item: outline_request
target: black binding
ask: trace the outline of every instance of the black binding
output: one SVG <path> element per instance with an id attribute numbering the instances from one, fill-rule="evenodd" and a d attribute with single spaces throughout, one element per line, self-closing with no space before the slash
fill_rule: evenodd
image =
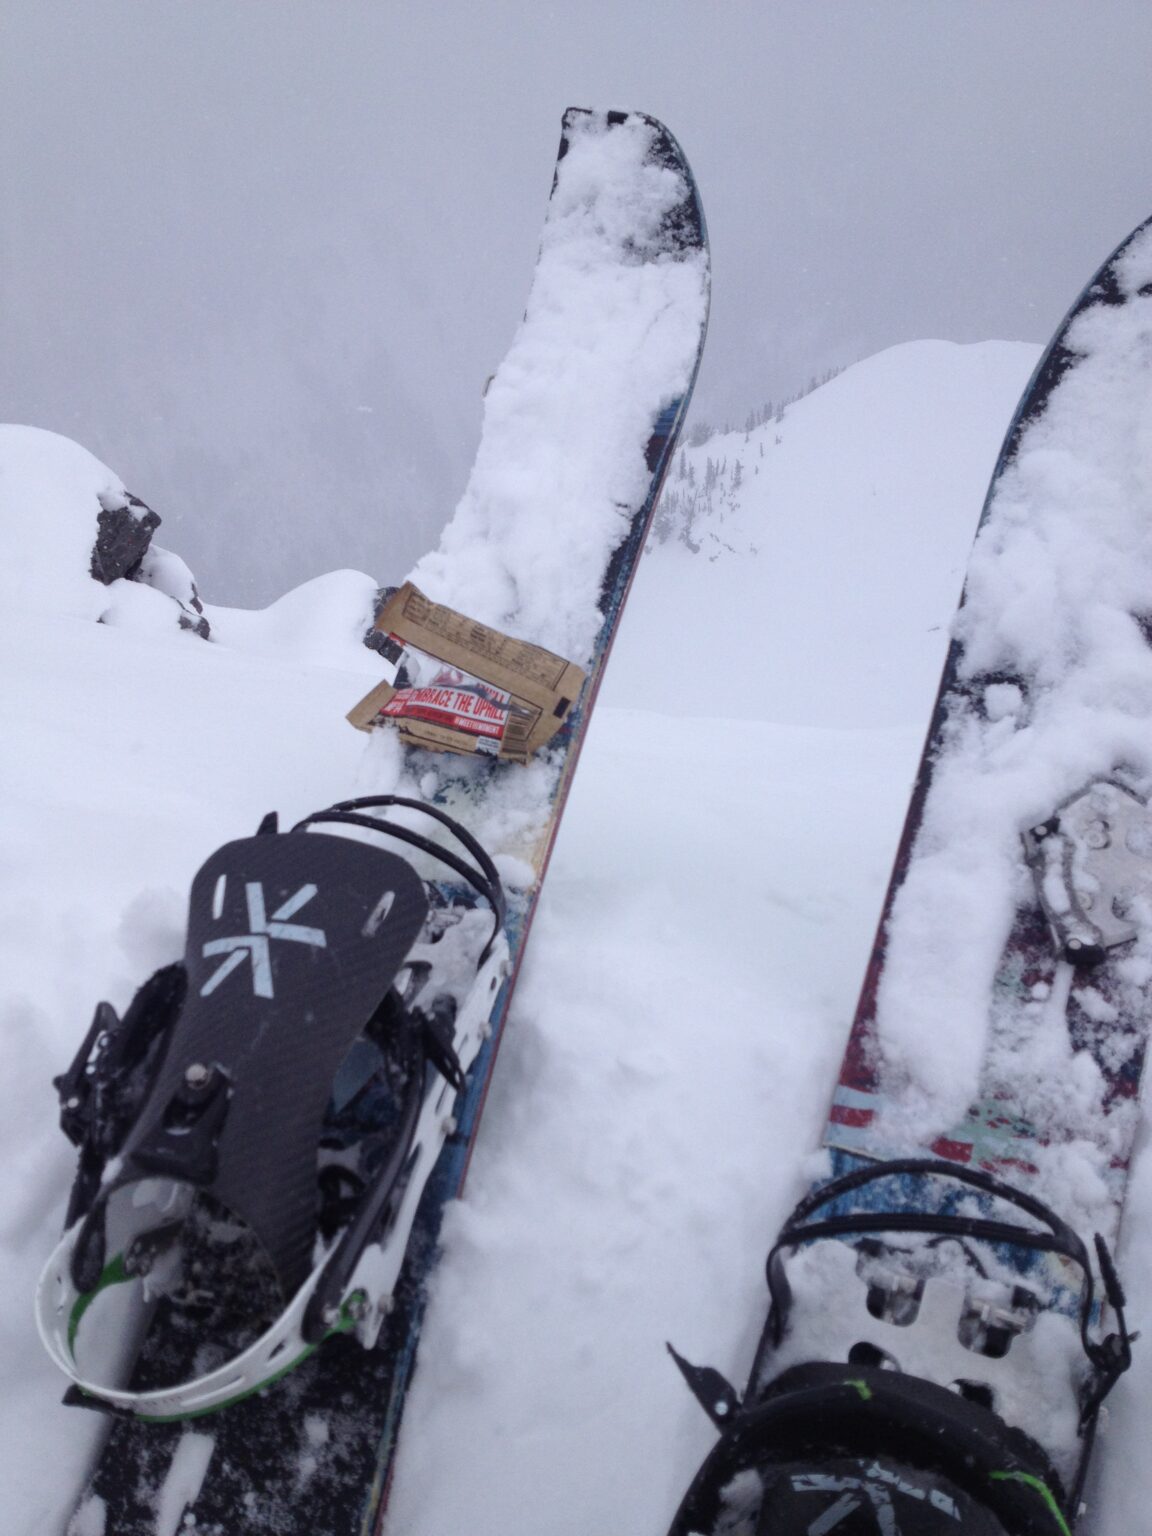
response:
<path id="1" fill-rule="evenodd" d="M 193 1005 L 203 1011 L 202 998 L 189 996 L 189 967 L 196 968 L 193 915 L 203 922 L 206 873 L 230 850 L 252 848 L 252 844 L 228 844 L 197 875 L 190 918 L 189 954 L 184 963 L 165 967 L 142 985 L 122 1020 L 108 1003 L 102 1003 L 70 1068 L 54 1080 L 61 1102 L 61 1127 L 81 1152 L 66 1225 L 85 1219 L 73 1255 L 73 1274 L 79 1290 L 92 1290 L 105 1262 L 106 1169 L 113 1156 L 125 1158 L 114 1187 L 154 1173 L 213 1192 L 226 1175 L 219 1156 L 229 1123 L 231 1101 L 243 1082 L 209 1055 L 202 1074 L 174 1078 L 173 1041 L 182 1042 L 180 1018 Z M 460 1092 L 465 1076 L 453 1044 L 453 1010 L 434 997 L 423 1007 L 410 980 L 402 992 L 391 984 L 362 1031 L 369 1038 L 391 1041 L 388 1050 L 405 1080 L 399 1122 L 391 1126 L 385 1160 L 349 1194 L 338 1188 L 329 1203 L 342 1217 L 321 1281 L 308 1309 L 303 1331 L 317 1341 L 331 1324 L 349 1277 L 366 1243 L 381 1240 L 397 1213 L 414 1157 L 413 1137 L 425 1094 L 425 1062 Z M 286 834 L 279 834 L 274 812 L 264 818 L 256 835 L 259 843 L 329 823 L 357 826 L 417 847 L 445 865 L 489 903 L 494 927 L 476 966 L 485 964 L 506 918 L 506 902 L 496 866 L 478 841 L 441 809 L 401 796 L 377 796 L 342 802 L 306 817 Z M 362 812 L 387 806 L 419 811 L 449 830 L 470 859 L 405 826 Z M 409 933 L 415 934 L 429 909 L 424 885 L 408 867 Z M 311 848 L 304 869 L 344 849 L 366 848 L 363 839 L 327 839 Z M 246 1211 L 241 1199 L 224 1200 L 254 1226 L 258 1207 Z M 381 847 L 378 854 L 398 867 L 406 862 Z M 288 994 L 284 1002 L 290 1016 L 299 995 Z M 402 966 L 402 953 L 397 951 L 392 964 Z M 414 976 L 429 968 L 414 964 Z"/>
<path id="2" fill-rule="evenodd" d="M 816 1189 L 798 1203 L 769 1254 L 766 1267 L 771 1303 L 767 1333 L 774 1347 L 783 1341 L 791 1304 L 791 1289 L 785 1270 L 784 1254 L 812 1241 L 880 1233 L 910 1233 L 1003 1244 L 1064 1257 L 1077 1266 L 1082 1274 L 1079 1310 L 1079 1331 L 1084 1352 L 1095 1370 L 1081 1404 L 1081 1428 L 1086 1427 L 1115 1383 L 1131 1363 L 1131 1336 L 1127 1330 L 1124 1312 L 1125 1301 L 1112 1258 L 1101 1235 L 1094 1236 L 1105 1300 L 1115 1315 L 1116 1331 L 1095 1339 L 1091 1332 L 1095 1300 L 1095 1280 L 1087 1246 L 1075 1231 L 1043 1202 L 980 1170 L 940 1160 L 911 1158 L 893 1160 L 855 1170 Z M 813 1221 L 808 1218 L 847 1195 L 885 1179 L 902 1175 L 937 1177 L 965 1184 L 1023 1211 L 1048 1229 L 1042 1232 L 1013 1222 L 941 1212 L 867 1211 L 837 1214 Z"/>

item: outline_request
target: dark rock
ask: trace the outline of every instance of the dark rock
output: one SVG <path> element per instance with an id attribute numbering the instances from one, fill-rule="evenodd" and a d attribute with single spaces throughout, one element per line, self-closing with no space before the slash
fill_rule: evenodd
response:
<path id="1" fill-rule="evenodd" d="M 153 532 L 160 524 L 161 518 L 138 498 L 126 492 L 123 496 L 105 492 L 100 499 L 101 508 L 97 521 L 97 536 L 92 552 L 90 568 L 92 576 L 107 586 L 119 578 L 133 576 L 148 548 Z"/>

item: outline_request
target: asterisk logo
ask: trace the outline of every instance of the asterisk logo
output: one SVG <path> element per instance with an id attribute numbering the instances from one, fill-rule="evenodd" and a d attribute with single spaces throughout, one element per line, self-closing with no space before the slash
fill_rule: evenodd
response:
<path id="1" fill-rule="evenodd" d="M 271 940 L 280 940 L 302 944 L 317 948 L 327 948 L 325 930 L 289 922 L 291 918 L 317 894 L 318 888 L 313 882 L 304 885 L 267 917 L 262 884 L 250 881 L 245 888 L 250 933 L 208 941 L 203 946 L 204 958 L 221 955 L 227 956 L 202 987 L 199 995 L 207 996 L 214 992 L 231 973 L 250 959 L 254 995 L 264 998 L 275 997 L 271 960 Z"/>
<path id="2" fill-rule="evenodd" d="M 871 1509 L 879 1536 L 900 1536 L 901 1527 L 895 1508 L 891 1490 L 895 1490 L 906 1497 L 928 1505 L 956 1521 L 960 1520 L 960 1513 L 953 1499 L 941 1490 L 922 1487 L 874 1463 L 868 1467 L 864 1477 L 818 1474 L 794 1474 L 790 1481 L 797 1492 L 817 1492 L 841 1495 L 808 1526 L 807 1536 L 831 1536 L 862 1508 Z"/>

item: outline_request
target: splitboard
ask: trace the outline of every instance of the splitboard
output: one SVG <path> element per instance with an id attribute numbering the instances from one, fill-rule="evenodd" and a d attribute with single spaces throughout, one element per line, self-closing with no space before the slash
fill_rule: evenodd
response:
<path id="1" fill-rule="evenodd" d="M 679 1363 L 721 1433 L 721 1440 L 684 1501 L 673 1532 L 829 1531 L 856 1530 L 1067 1535 L 1083 1510 L 1085 1476 L 1101 1403 L 1130 1358 L 1121 1291 L 1111 1258 L 1120 1229 L 1152 1008 L 1152 328 L 1152 220 L 1120 246 L 1085 288 L 1035 371 L 1008 432 L 984 507 L 930 731 L 824 1138 L 826 1172 L 792 1214 L 769 1258 L 770 1317 L 742 1400 L 715 1372 Z"/>
<path id="2" fill-rule="evenodd" d="M 473 677 L 436 673 L 431 690 L 400 636 L 373 637 L 392 669 L 386 691 L 412 706 L 384 708 L 369 741 L 367 768 L 377 792 L 279 832 L 274 823 L 214 855 L 195 885 L 186 963 L 148 982 L 122 1021 L 100 1012 L 75 1068 L 60 1081 L 65 1126 L 83 1148 L 70 1249 L 56 1261 L 42 1325 L 66 1358 L 80 1331 L 101 1261 L 109 1284 L 131 1269 L 157 1277 L 146 1335 L 124 1392 L 103 1394 L 119 1412 L 71 1521 L 74 1536 L 171 1536 L 175 1532 L 362 1536 L 381 1529 L 404 1400 L 414 1364 L 443 1207 L 460 1190 L 540 888 L 597 692 L 695 380 L 706 329 L 710 272 L 704 218 L 688 163 L 668 130 L 642 113 L 567 112 L 532 291 L 511 352 L 487 388 L 481 445 L 469 485 L 439 548 L 411 573 L 418 619 L 462 620 L 461 639 L 498 657 L 549 654 L 563 677 L 584 673 L 577 697 L 560 699 L 548 744 L 531 751 L 539 711 Z M 291 1049 L 268 1050 L 263 1026 L 304 1030 L 323 1013 L 329 981 L 344 1022 L 324 1031 L 325 1074 L 362 1021 L 364 1050 L 376 1049 L 373 1095 L 338 1081 L 319 1133 L 328 1168 L 322 1202 L 327 1244 L 317 1301 L 242 1378 L 214 1374 L 215 1325 L 210 1308 L 180 1330 L 164 1272 L 173 1231 L 189 1242 L 187 1218 L 139 1231 L 110 1259 L 114 1185 L 145 1169 L 200 1181 L 220 1207 L 201 1223 L 202 1263 L 226 1265 L 236 1205 L 271 1257 L 267 1294 L 295 1283 L 315 1259 L 299 1221 L 309 1138 L 295 1127 L 283 1138 L 293 1177 L 267 1156 L 267 1139 L 229 1116 L 234 1105 L 246 1121 L 294 1101 L 277 1074 L 301 1072 Z M 402 1128 L 378 1127 L 380 1145 L 414 1147 L 416 1119 L 434 1096 L 442 1148 L 407 1231 L 402 1214 L 414 1164 L 380 1148 L 369 1165 L 340 1163 L 352 1116 L 377 1102 Z M 497 716 L 524 727 L 518 752 L 481 734 L 455 755 L 429 747 L 426 715 L 445 708 L 452 684 L 462 733 Z M 348 1290 L 350 1266 L 331 1257 L 359 1221 L 356 1242 L 396 1262 L 397 1233 L 407 1240 L 399 1277 L 380 1295 Z M 469 927 L 471 990 L 448 977 L 444 1007 L 409 1001 Z M 232 1048 L 219 1002 L 232 987 L 253 994 L 243 1016 L 257 1021 L 250 1048 Z M 164 1395 L 176 1356 L 202 1378 L 209 1412 L 193 1407 L 191 1390 Z M 478 985 L 495 988 L 466 1054 L 452 1013 L 467 1014 Z M 356 952 L 356 979 L 323 979 L 335 945 Z M 280 1009 L 277 989 L 283 966 L 297 967 L 296 1004 Z M 97 1098 L 125 1122 L 101 1142 Z M 250 1067 L 280 1084 L 268 1097 L 242 1081 Z M 61 1293 L 83 1293 L 62 1326 L 52 1318 Z M 334 880 L 363 917 L 326 904 Z M 271 1385 L 274 1365 L 328 1334 Z M 374 924 L 399 948 L 372 961 Z M 230 1166 L 233 1155 L 260 1165 L 256 1184 Z M 164 1035 L 167 1065 L 155 1066 L 149 1031 Z M 362 870 L 349 868 L 337 844 L 349 837 Z M 548 682 L 523 667 L 527 695 Z M 389 1194 L 368 1212 L 375 1177 Z"/>

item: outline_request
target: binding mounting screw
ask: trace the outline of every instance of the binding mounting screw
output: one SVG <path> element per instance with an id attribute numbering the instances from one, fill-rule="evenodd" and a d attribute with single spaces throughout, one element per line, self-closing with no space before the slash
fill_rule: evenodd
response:
<path id="1" fill-rule="evenodd" d="M 184 1078 L 185 1084 L 191 1091 L 201 1091 L 206 1087 L 212 1075 L 210 1068 L 202 1063 L 192 1063 L 185 1069 Z"/>
<path id="2" fill-rule="evenodd" d="M 1084 840 L 1087 847 L 1096 850 L 1103 850 L 1111 845 L 1110 828 L 1105 820 L 1097 820 L 1084 829 Z"/>

